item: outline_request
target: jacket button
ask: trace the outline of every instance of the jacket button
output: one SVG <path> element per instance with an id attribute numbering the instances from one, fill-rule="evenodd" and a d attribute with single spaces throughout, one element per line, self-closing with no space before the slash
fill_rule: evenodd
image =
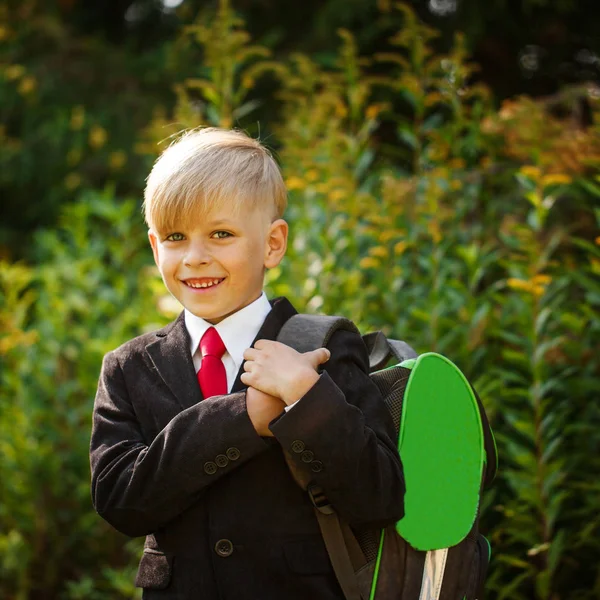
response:
<path id="1" fill-rule="evenodd" d="M 240 452 L 237 448 L 233 447 L 227 449 L 226 454 L 227 458 L 232 461 L 237 461 L 240 457 Z"/>
<path id="2" fill-rule="evenodd" d="M 233 545 L 231 541 L 227 539 L 220 539 L 215 545 L 215 551 L 219 556 L 224 557 L 229 557 L 233 552 Z"/>
<path id="3" fill-rule="evenodd" d="M 210 461 L 209 461 L 204 464 L 204 470 L 206 474 L 211 475 L 215 474 L 217 471 L 217 466 L 214 462 Z"/>
<path id="4" fill-rule="evenodd" d="M 305 448 L 305 443 L 299 440 L 295 440 L 297 441 L 293 441 L 291 447 L 293 452 L 297 453 L 299 454 L 303 452 Z"/>
<path id="5" fill-rule="evenodd" d="M 314 454 L 311 450 L 306 450 L 301 454 L 301 458 L 304 463 L 310 463 L 312 462 L 314 458 Z"/>
<path id="6" fill-rule="evenodd" d="M 316 473 L 321 472 L 323 469 L 323 463 L 320 461 L 316 460 L 311 463 L 311 470 Z"/>
<path id="7" fill-rule="evenodd" d="M 222 468 L 227 466 L 229 462 L 229 460 L 226 455 L 222 454 L 216 456 L 215 461 L 217 465 L 217 466 Z"/>

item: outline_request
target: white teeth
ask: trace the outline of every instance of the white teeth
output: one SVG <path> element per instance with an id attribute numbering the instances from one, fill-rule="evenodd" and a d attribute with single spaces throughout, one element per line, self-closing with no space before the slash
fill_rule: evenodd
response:
<path id="1" fill-rule="evenodd" d="M 219 279 L 215 279 L 210 282 L 200 283 L 194 283 L 188 282 L 187 285 L 196 289 L 199 288 L 204 288 L 211 287 L 214 285 L 218 284 L 221 280 Z"/>

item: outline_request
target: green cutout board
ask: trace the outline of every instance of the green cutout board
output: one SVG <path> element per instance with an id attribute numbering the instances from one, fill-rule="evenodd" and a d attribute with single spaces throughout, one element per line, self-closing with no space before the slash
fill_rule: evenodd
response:
<path id="1" fill-rule="evenodd" d="M 402 364 L 412 370 L 404 396 L 398 446 L 404 469 L 406 483 L 405 516 L 396 525 L 398 533 L 417 550 L 433 550 L 452 546 L 460 542 L 471 529 L 477 514 L 484 461 L 484 444 L 482 424 L 474 394 L 464 375 L 450 360 L 436 353 L 427 353 Z"/>

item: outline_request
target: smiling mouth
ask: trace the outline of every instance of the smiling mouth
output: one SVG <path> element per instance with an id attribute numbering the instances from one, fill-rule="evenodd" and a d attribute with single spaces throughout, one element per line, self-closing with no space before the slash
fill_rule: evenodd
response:
<path id="1" fill-rule="evenodd" d="M 213 287 L 221 283 L 225 278 L 204 278 L 200 279 L 191 279 L 183 280 L 183 283 L 188 287 L 195 289 L 204 289 Z"/>

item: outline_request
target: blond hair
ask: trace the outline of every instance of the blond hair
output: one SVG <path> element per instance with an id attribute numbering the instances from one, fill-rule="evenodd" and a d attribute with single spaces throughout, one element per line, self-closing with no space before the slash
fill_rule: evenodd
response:
<path id="1" fill-rule="evenodd" d="M 243 206 L 265 210 L 272 221 L 282 216 L 287 205 L 287 192 L 278 166 L 271 154 L 259 141 L 251 138 L 241 131 L 216 128 L 205 128 L 188 131 L 166 149 L 156 161 L 148 177 L 144 195 L 143 209 L 146 222 L 150 228 L 158 232 L 164 232 L 172 230 L 182 223 L 188 223 L 203 217 L 215 207 L 226 204 L 235 213 Z"/>

